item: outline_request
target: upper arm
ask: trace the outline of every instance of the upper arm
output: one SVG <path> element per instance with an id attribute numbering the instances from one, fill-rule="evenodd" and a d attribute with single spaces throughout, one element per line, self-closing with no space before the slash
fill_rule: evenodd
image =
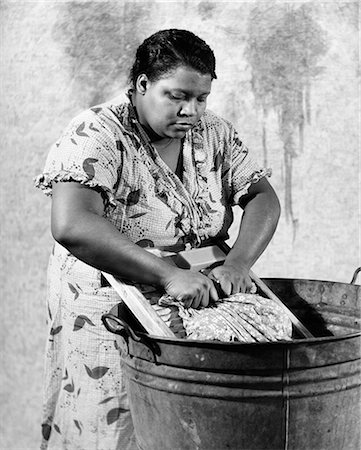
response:
<path id="1" fill-rule="evenodd" d="M 266 168 L 261 167 L 251 155 L 248 148 L 240 138 L 234 127 L 230 125 L 229 132 L 229 138 L 228 143 L 225 148 L 224 163 L 226 176 L 224 182 L 229 192 L 229 200 L 232 205 L 240 205 L 243 207 L 253 198 L 260 193 L 265 193 L 276 197 L 274 191 L 265 178 L 271 174 L 271 170 Z"/>
<path id="2" fill-rule="evenodd" d="M 101 217 L 104 213 L 104 203 L 102 195 L 100 191 L 88 187 L 77 182 L 63 182 L 53 183 L 52 196 L 51 228 L 54 239 L 61 243 L 67 240 L 77 226 L 77 222 L 81 216 L 95 214 Z"/>
<path id="3" fill-rule="evenodd" d="M 280 209 L 278 198 L 274 190 L 271 185 L 268 181 L 266 177 L 264 177 L 254 183 L 252 183 L 248 189 L 248 192 L 242 196 L 239 200 L 239 205 L 244 209 L 251 200 L 255 198 L 259 194 L 265 194 L 269 203 L 276 209 Z"/>

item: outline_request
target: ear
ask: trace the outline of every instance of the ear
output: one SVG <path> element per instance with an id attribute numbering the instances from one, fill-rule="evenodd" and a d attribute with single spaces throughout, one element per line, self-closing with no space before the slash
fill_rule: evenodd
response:
<path id="1" fill-rule="evenodd" d="M 137 79 L 136 84 L 136 90 L 139 94 L 144 95 L 147 89 L 149 84 L 149 80 L 146 74 L 140 74 Z"/>

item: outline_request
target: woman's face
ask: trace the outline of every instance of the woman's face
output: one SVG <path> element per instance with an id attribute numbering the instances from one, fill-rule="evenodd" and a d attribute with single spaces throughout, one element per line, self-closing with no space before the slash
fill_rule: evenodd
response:
<path id="1" fill-rule="evenodd" d="M 148 79 L 146 75 L 139 75 L 137 82 L 137 110 L 140 122 L 148 131 L 154 140 L 161 138 L 183 138 L 186 133 L 200 118 L 204 112 L 206 107 L 207 98 L 210 93 L 211 89 L 212 78 L 210 74 L 202 74 L 188 67 L 181 66 L 158 80 L 153 82 Z"/>

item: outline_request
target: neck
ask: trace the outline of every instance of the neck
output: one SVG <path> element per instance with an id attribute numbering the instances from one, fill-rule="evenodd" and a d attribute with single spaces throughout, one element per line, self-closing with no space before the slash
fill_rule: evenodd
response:
<path id="1" fill-rule="evenodd" d="M 172 147 L 173 142 L 176 141 L 177 141 L 177 139 L 169 138 L 160 138 L 160 139 L 152 141 L 152 144 L 157 148 L 158 152 L 160 152 L 168 148 Z"/>
<path id="2" fill-rule="evenodd" d="M 163 138 L 153 131 L 153 129 L 148 126 L 145 119 L 144 118 L 142 112 L 141 99 L 139 95 L 134 91 L 130 91 L 129 96 L 132 104 L 134 108 L 139 122 L 142 126 L 146 132 L 151 142 L 164 141 L 168 140 L 168 138 Z"/>

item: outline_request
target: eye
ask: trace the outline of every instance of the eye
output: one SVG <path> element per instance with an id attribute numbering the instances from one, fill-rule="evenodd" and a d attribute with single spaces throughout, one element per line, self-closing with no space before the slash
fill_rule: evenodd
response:
<path id="1" fill-rule="evenodd" d="M 180 94 L 176 93 L 169 93 L 169 98 L 173 100 L 180 101 L 185 99 L 185 95 L 178 93 Z"/>
<path id="2" fill-rule="evenodd" d="M 202 95 L 197 98 L 197 101 L 200 103 L 206 103 L 208 98 L 208 95 L 210 94 L 206 93 Z"/>

